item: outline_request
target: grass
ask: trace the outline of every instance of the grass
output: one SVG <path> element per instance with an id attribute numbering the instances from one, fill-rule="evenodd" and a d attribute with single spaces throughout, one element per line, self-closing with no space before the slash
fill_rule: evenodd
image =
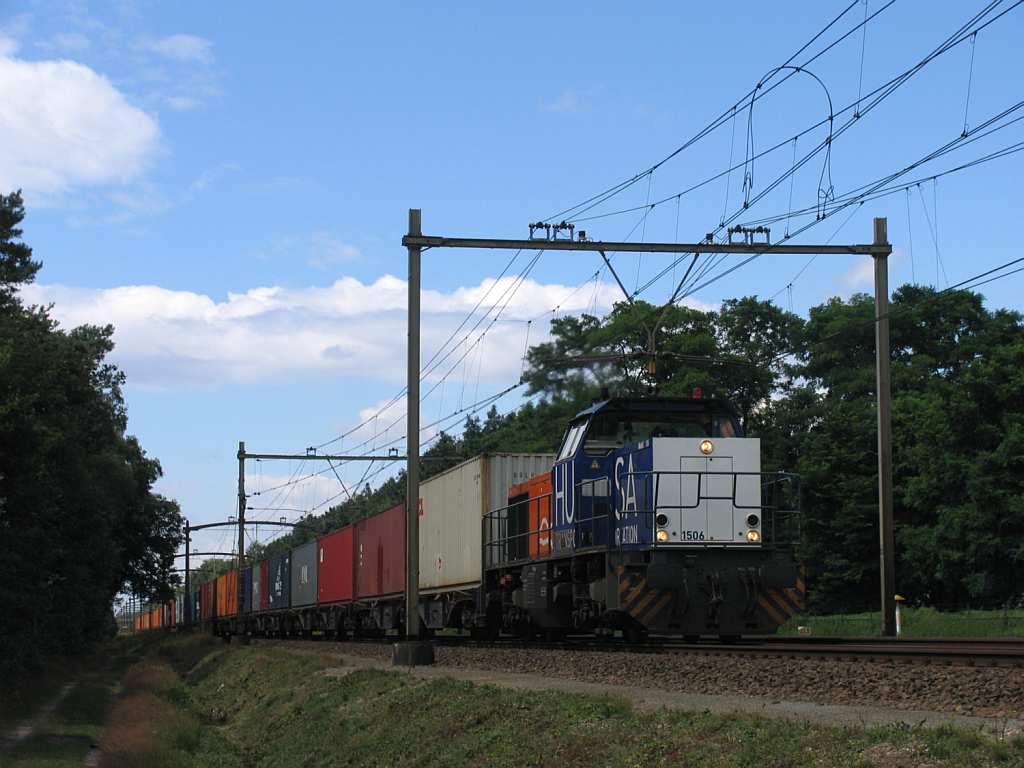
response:
<path id="1" fill-rule="evenodd" d="M 332 659 L 265 648 L 245 648 L 223 655 L 215 664 L 201 665 L 193 675 L 188 705 L 222 736 L 216 756 L 207 756 L 201 745 L 193 755 L 195 766 L 517 766 L 710 766 L 987 766 L 1024 766 L 1024 740 L 1000 741 L 954 728 L 840 728 L 782 722 L 748 716 L 669 712 L 637 712 L 624 698 L 521 691 L 448 680 L 425 681 L 405 674 L 367 670 L 343 674 Z"/>
<path id="2" fill-rule="evenodd" d="M 133 663 L 163 644 L 161 636 L 123 637 L 104 645 L 94 654 L 75 660 L 56 660 L 38 674 L 21 676 L 15 680 L 0 698 L 2 733 L 7 734 L 18 724 L 35 719 L 49 701 L 54 700 L 63 686 L 71 682 L 74 686 L 50 714 L 37 723 L 33 734 L 7 752 L 0 751 L 0 765 L 15 768 L 64 768 L 70 766 L 81 767 L 86 756 L 101 737 L 122 678 Z"/>
<path id="3" fill-rule="evenodd" d="M 425 680 L 403 673 L 339 668 L 337 658 L 259 646 L 225 648 L 203 637 L 170 637 L 153 646 L 119 675 L 121 688 L 112 705 L 102 674 L 83 682 L 55 713 L 45 739 L 30 739 L 31 746 L 0 765 L 24 768 L 82 765 L 82 743 L 95 738 L 101 721 L 103 765 L 125 768 L 226 768 L 322 766 L 535 766 L 572 767 L 685 765 L 697 768 L 782 766 L 931 766 L 1024 766 L 1024 739 L 1000 740 L 956 728 L 839 728 L 702 712 L 637 712 L 624 698 L 513 690 L 446 679 Z"/>
<path id="4" fill-rule="evenodd" d="M 77 673 L 77 665 L 73 662 L 62 659 L 55 659 L 41 670 L 34 673 L 23 673 L 0 683 L 0 733 L 5 733 L 23 721 L 57 695 L 63 685 Z"/>
<path id="5" fill-rule="evenodd" d="M 902 636 L 908 638 L 1024 638 L 1024 610 L 1005 610 L 944 612 L 929 608 L 903 608 Z M 785 636 L 797 636 L 799 626 L 809 627 L 812 636 L 831 637 L 868 637 L 880 635 L 881 617 L 880 611 L 867 613 L 795 617 L 780 628 L 779 634 Z"/>

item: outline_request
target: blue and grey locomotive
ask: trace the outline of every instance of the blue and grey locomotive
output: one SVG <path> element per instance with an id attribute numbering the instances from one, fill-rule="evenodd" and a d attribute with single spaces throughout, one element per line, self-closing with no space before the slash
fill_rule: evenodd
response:
<path id="1" fill-rule="evenodd" d="M 738 636 L 771 632 L 803 607 L 803 583 L 793 551 L 798 513 L 798 479 L 790 473 L 762 471 L 759 438 L 746 437 L 736 412 L 727 402 L 696 398 L 606 399 L 579 413 L 568 426 L 552 471 L 512 488 L 508 506 L 485 516 L 485 605 L 476 620 L 491 632 L 546 633 L 623 631 L 629 637 L 649 634 Z"/>

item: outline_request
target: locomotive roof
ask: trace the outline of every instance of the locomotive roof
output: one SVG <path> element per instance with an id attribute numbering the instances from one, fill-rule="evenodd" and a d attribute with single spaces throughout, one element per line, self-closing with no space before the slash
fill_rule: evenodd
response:
<path id="1" fill-rule="evenodd" d="M 596 402 L 591 406 L 579 412 L 573 419 L 591 416 L 600 412 L 609 411 L 643 414 L 662 413 L 725 412 L 739 419 L 739 414 L 733 405 L 727 400 L 711 398 L 657 397 L 635 398 L 621 398 L 617 397 Z"/>

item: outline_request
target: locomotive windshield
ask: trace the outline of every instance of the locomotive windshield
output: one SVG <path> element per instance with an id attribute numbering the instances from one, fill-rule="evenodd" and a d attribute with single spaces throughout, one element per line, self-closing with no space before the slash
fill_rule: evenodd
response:
<path id="1" fill-rule="evenodd" d="M 699 413 L 686 413 L 634 414 L 610 412 L 598 414 L 591 422 L 586 434 L 584 449 L 587 453 L 603 453 L 629 443 L 639 442 L 652 437 L 737 437 L 736 426 L 731 416 L 723 414 Z"/>
<path id="2" fill-rule="evenodd" d="M 624 408 L 614 401 L 580 415 L 568 428 L 559 451 L 558 462 L 574 456 L 582 446 L 585 453 L 592 455 L 603 455 L 629 444 L 660 437 L 675 438 L 722 438 L 743 437 L 743 432 L 737 417 L 731 410 L 706 401 L 694 407 L 694 402 L 679 404 L 669 402 L 660 407 L 637 407 L 628 401 L 623 402 Z"/>

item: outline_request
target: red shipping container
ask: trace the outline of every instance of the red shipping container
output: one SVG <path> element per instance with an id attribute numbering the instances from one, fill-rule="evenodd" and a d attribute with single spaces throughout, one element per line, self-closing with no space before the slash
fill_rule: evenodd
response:
<path id="1" fill-rule="evenodd" d="M 260 583 L 259 606 L 258 610 L 264 611 L 269 609 L 269 561 L 265 560 L 259 563 L 260 573 Z"/>
<path id="2" fill-rule="evenodd" d="M 354 526 L 348 526 L 323 537 L 318 541 L 318 558 L 317 565 L 318 603 L 351 601 L 353 597 L 354 565 L 353 560 L 354 538 Z"/>
<path id="3" fill-rule="evenodd" d="M 405 574 L 405 504 L 394 507 L 374 516 L 357 522 L 355 527 L 356 598 L 368 598 L 404 592 Z"/>
<path id="4" fill-rule="evenodd" d="M 201 585 L 201 604 L 200 609 L 201 617 L 204 621 L 215 617 L 216 602 L 216 581 L 212 580 Z"/>

